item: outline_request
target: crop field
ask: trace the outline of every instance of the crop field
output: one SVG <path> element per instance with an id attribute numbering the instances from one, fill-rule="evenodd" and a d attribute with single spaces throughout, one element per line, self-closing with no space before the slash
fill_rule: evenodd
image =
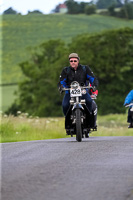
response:
<path id="1" fill-rule="evenodd" d="M 71 39 L 77 35 L 84 33 L 88 33 L 92 34 L 111 29 L 116 29 L 124 27 L 128 27 L 133 28 L 133 21 L 128 21 L 112 17 L 103 16 L 99 15 L 93 15 L 89 16 L 85 15 L 60 15 L 56 14 L 46 15 L 37 15 L 34 14 L 30 15 L 3 15 L 1 27 L 2 27 L 2 83 L 10 83 L 19 81 L 22 76 L 20 69 L 18 64 L 28 59 L 32 51 L 32 47 L 36 47 L 37 46 L 45 41 L 52 39 L 61 39 L 67 43 L 71 42 Z"/>
<path id="2" fill-rule="evenodd" d="M 71 136 L 66 136 L 66 133 L 64 127 L 64 118 L 42 118 L 29 116 L 28 113 L 24 113 L 18 112 L 18 116 L 17 117 L 4 115 L 1 114 L 1 132 L 0 134 L 1 138 L 1 142 L 16 142 L 21 141 L 40 140 L 49 139 L 62 138 L 69 137 Z M 89 137 L 110 136 L 133 136 L 133 129 L 128 129 L 127 116 L 127 114 L 109 114 L 111 115 L 102 116 L 98 116 L 97 125 L 98 123 L 98 131 L 92 132 Z"/>
<path id="3" fill-rule="evenodd" d="M 23 62 L 28 59 L 29 59 L 30 55 L 34 48 L 46 41 L 52 39 L 61 39 L 67 44 L 71 42 L 72 38 L 80 34 L 87 33 L 92 34 L 100 32 L 107 30 L 116 29 L 124 27 L 128 27 L 133 28 L 133 20 L 129 21 L 112 17 L 97 15 L 93 15 L 89 16 L 85 15 L 68 15 L 62 14 L 64 15 L 56 14 L 44 15 L 36 14 L 31 14 L 27 15 L 6 15 L 0 16 L 1 20 L 0 21 L 0 26 L 2 29 L 2 35 L 0 35 L 0 39 L 2 42 L 2 46 L 0 50 L 0 55 L 2 55 L 2 74 L 1 83 L 16 83 L 24 78 L 19 66 L 19 63 Z M 9 106 L 15 97 L 14 92 L 16 88 L 11 86 L 10 89 L 5 86 L 2 89 L 2 104 L 0 110 L 5 111 Z"/>
<path id="4" fill-rule="evenodd" d="M 17 91 L 18 87 L 17 85 L 10 85 L 12 86 L 8 85 L 10 86 L 0 86 L 0 93 L 2 93 L 2 98 L 0 100 L 1 100 L 0 105 L 1 105 L 1 109 L 0 110 L 3 110 L 4 111 L 8 108 L 9 104 L 12 104 L 15 98 L 15 91 Z"/>

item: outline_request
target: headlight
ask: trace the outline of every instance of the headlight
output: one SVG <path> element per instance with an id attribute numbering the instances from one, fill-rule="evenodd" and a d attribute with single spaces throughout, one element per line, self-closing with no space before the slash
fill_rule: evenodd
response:
<path id="1" fill-rule="evenodd" d="M 79 83 L 77 81 L 73 81 L 71 84 L 71 88 L 74 88 L 75 89 L 79 87 Z"/>
<path id="2" fill-rule="evenodd" d="M 83 89 L 82 92 L 82 94 L 86 94 L 86 89 Z"/>

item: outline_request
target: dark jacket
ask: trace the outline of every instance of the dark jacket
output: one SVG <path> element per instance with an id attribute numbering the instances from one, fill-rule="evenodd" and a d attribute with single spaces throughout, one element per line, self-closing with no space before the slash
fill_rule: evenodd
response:
<path id="1" fill-rule="evenodd" d="M 90 82 L 92 86 L 96 86 L 96 87 L 98 86 L 98 82 L 97 78 L 96 78 L 91 70 L 88 66 L 84 66 L 80 64 L 79 65 L 76 71 L 71 67 L 69 66 L 70 67 L 65 67 L 62 71 L 61 75 L 60 76 L 59 87 L 63 86 L 64 87 L 69 87 L 71 83 L 71 82 L 76 81 L 80 84 L 82 83 L 86 84 L 87 80 L 88 81 Z"/>

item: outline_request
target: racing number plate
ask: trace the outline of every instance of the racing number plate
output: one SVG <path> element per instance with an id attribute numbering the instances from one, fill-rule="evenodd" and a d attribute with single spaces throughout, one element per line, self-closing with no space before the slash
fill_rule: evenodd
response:
<path id="1" fill-rule="evenodd" d="M 81 88 L 77 88 L 75 89 L 71 88 L 70 91 L 70 96 L 73 97 L 82 96 L 81 92 Z"/>

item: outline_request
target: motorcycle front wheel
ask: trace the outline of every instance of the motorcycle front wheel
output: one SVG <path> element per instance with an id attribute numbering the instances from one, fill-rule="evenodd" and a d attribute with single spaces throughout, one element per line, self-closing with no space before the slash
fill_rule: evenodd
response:
<path id="1" fill-rule="evenodd" d="M 76 109 L 75 111 L 76 119 L 76 140 L 79 142 L 83 141 L 82 140 L 82 133 L 81 120 L 81 110 L 80 109 Z"/>

